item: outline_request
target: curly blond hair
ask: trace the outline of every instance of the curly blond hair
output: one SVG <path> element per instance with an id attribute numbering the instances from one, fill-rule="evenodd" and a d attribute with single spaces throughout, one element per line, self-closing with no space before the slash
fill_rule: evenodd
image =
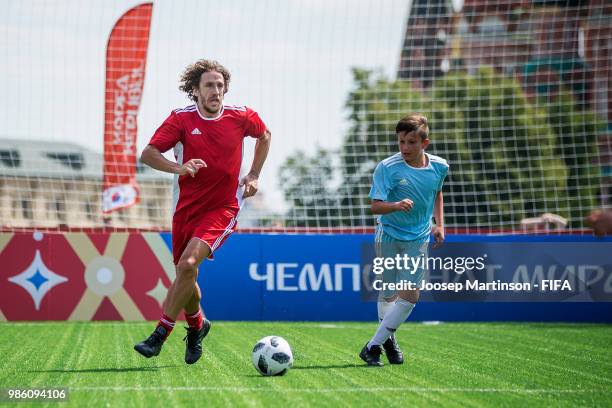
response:
<path id="1" fill-rule="evenodd" d="M 218 62 L 213 60 L 206 60 L 202 59 L 195 62 L 187 67 L 181 76 L 180 81 L 179 90 L 185 92 L 190 99 L 197 102 L 197 96 L 194 95 L 193 90 L 198 87 L 202 74 L 206 72 L 218 72 L 223 76 L 225 85 L 224 90 L 224 95 L 228 91 L 231 78 L 229 71 L 222 65 Z"/>

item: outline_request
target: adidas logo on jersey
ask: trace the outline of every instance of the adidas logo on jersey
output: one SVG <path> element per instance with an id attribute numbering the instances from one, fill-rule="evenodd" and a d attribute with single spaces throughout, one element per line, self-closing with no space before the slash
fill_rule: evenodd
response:
<path id="1" fill-rule="evenodd" d="M 200 135 L 201 133 L 201 132 L 198 128 L 194 128 L 191 133 L 191 134 L 196 135 Z"/>
<path id="2" fill-rule="evenodd" d="M 409 184 L 407 180 L 405 179 L 401 179 L 399 183 L 401 185 L 407 185 Z"/>

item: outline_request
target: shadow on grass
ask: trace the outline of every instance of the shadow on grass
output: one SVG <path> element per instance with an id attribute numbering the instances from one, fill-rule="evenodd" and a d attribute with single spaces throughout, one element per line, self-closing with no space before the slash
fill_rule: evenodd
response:
<path id="1" fill-rule="evenodd" d="M 161 366 L 139 367 L 113 368 L 103 368 L 81 369 L 61 369 L 39 370 L 30 370 L 26 372 L 33 373 L 102 373 L 106 372 L 110 373 L 133 372 L 137 372 L 158 371 L 161 369 L 178 367 L 178 365 L 169 365 L 167 366 Z"/>

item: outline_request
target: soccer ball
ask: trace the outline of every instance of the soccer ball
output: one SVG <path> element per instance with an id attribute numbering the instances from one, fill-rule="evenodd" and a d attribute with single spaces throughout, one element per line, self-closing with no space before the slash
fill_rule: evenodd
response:
<path id="1" fill-rule="evenodd" d="M 256 370 L 262 375 L 267 376 L 284 375 L 291 367 L 293 363 L 293 358 L 292 351 L 287 341 L 281 337 L 275 336 L 267 336 L 258 341 L 254 347 L 252 353 L 252 362 Z"/>

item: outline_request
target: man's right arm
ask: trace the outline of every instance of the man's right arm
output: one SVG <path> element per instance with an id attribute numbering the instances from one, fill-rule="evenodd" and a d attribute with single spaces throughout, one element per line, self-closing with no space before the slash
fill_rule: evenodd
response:
<path id="1" fill-rule="evenodd" d="M 203 167 L 207 167 L 205 162 L 200 159 L 193 159 L 182 165 L 179 164 L 166 159 L 158 149 L 151 145 L 147 145 L 141 154 L 140 161 L 145 164 L 157 170 L 173 174 L 184 175 L 188 174 L 192 177 Z"/>
<path id="2" fill-rule="evenodd" d="M 373 214 L 378 214 L 382 215 L 397 211 L 405 211 L 407 212 L 411 210 L 413 206 L 413 201 L 409 199 L 405 199 L 398 202 L 388 202 L 380 200 L 372 200 L 371 209 Z"/>

